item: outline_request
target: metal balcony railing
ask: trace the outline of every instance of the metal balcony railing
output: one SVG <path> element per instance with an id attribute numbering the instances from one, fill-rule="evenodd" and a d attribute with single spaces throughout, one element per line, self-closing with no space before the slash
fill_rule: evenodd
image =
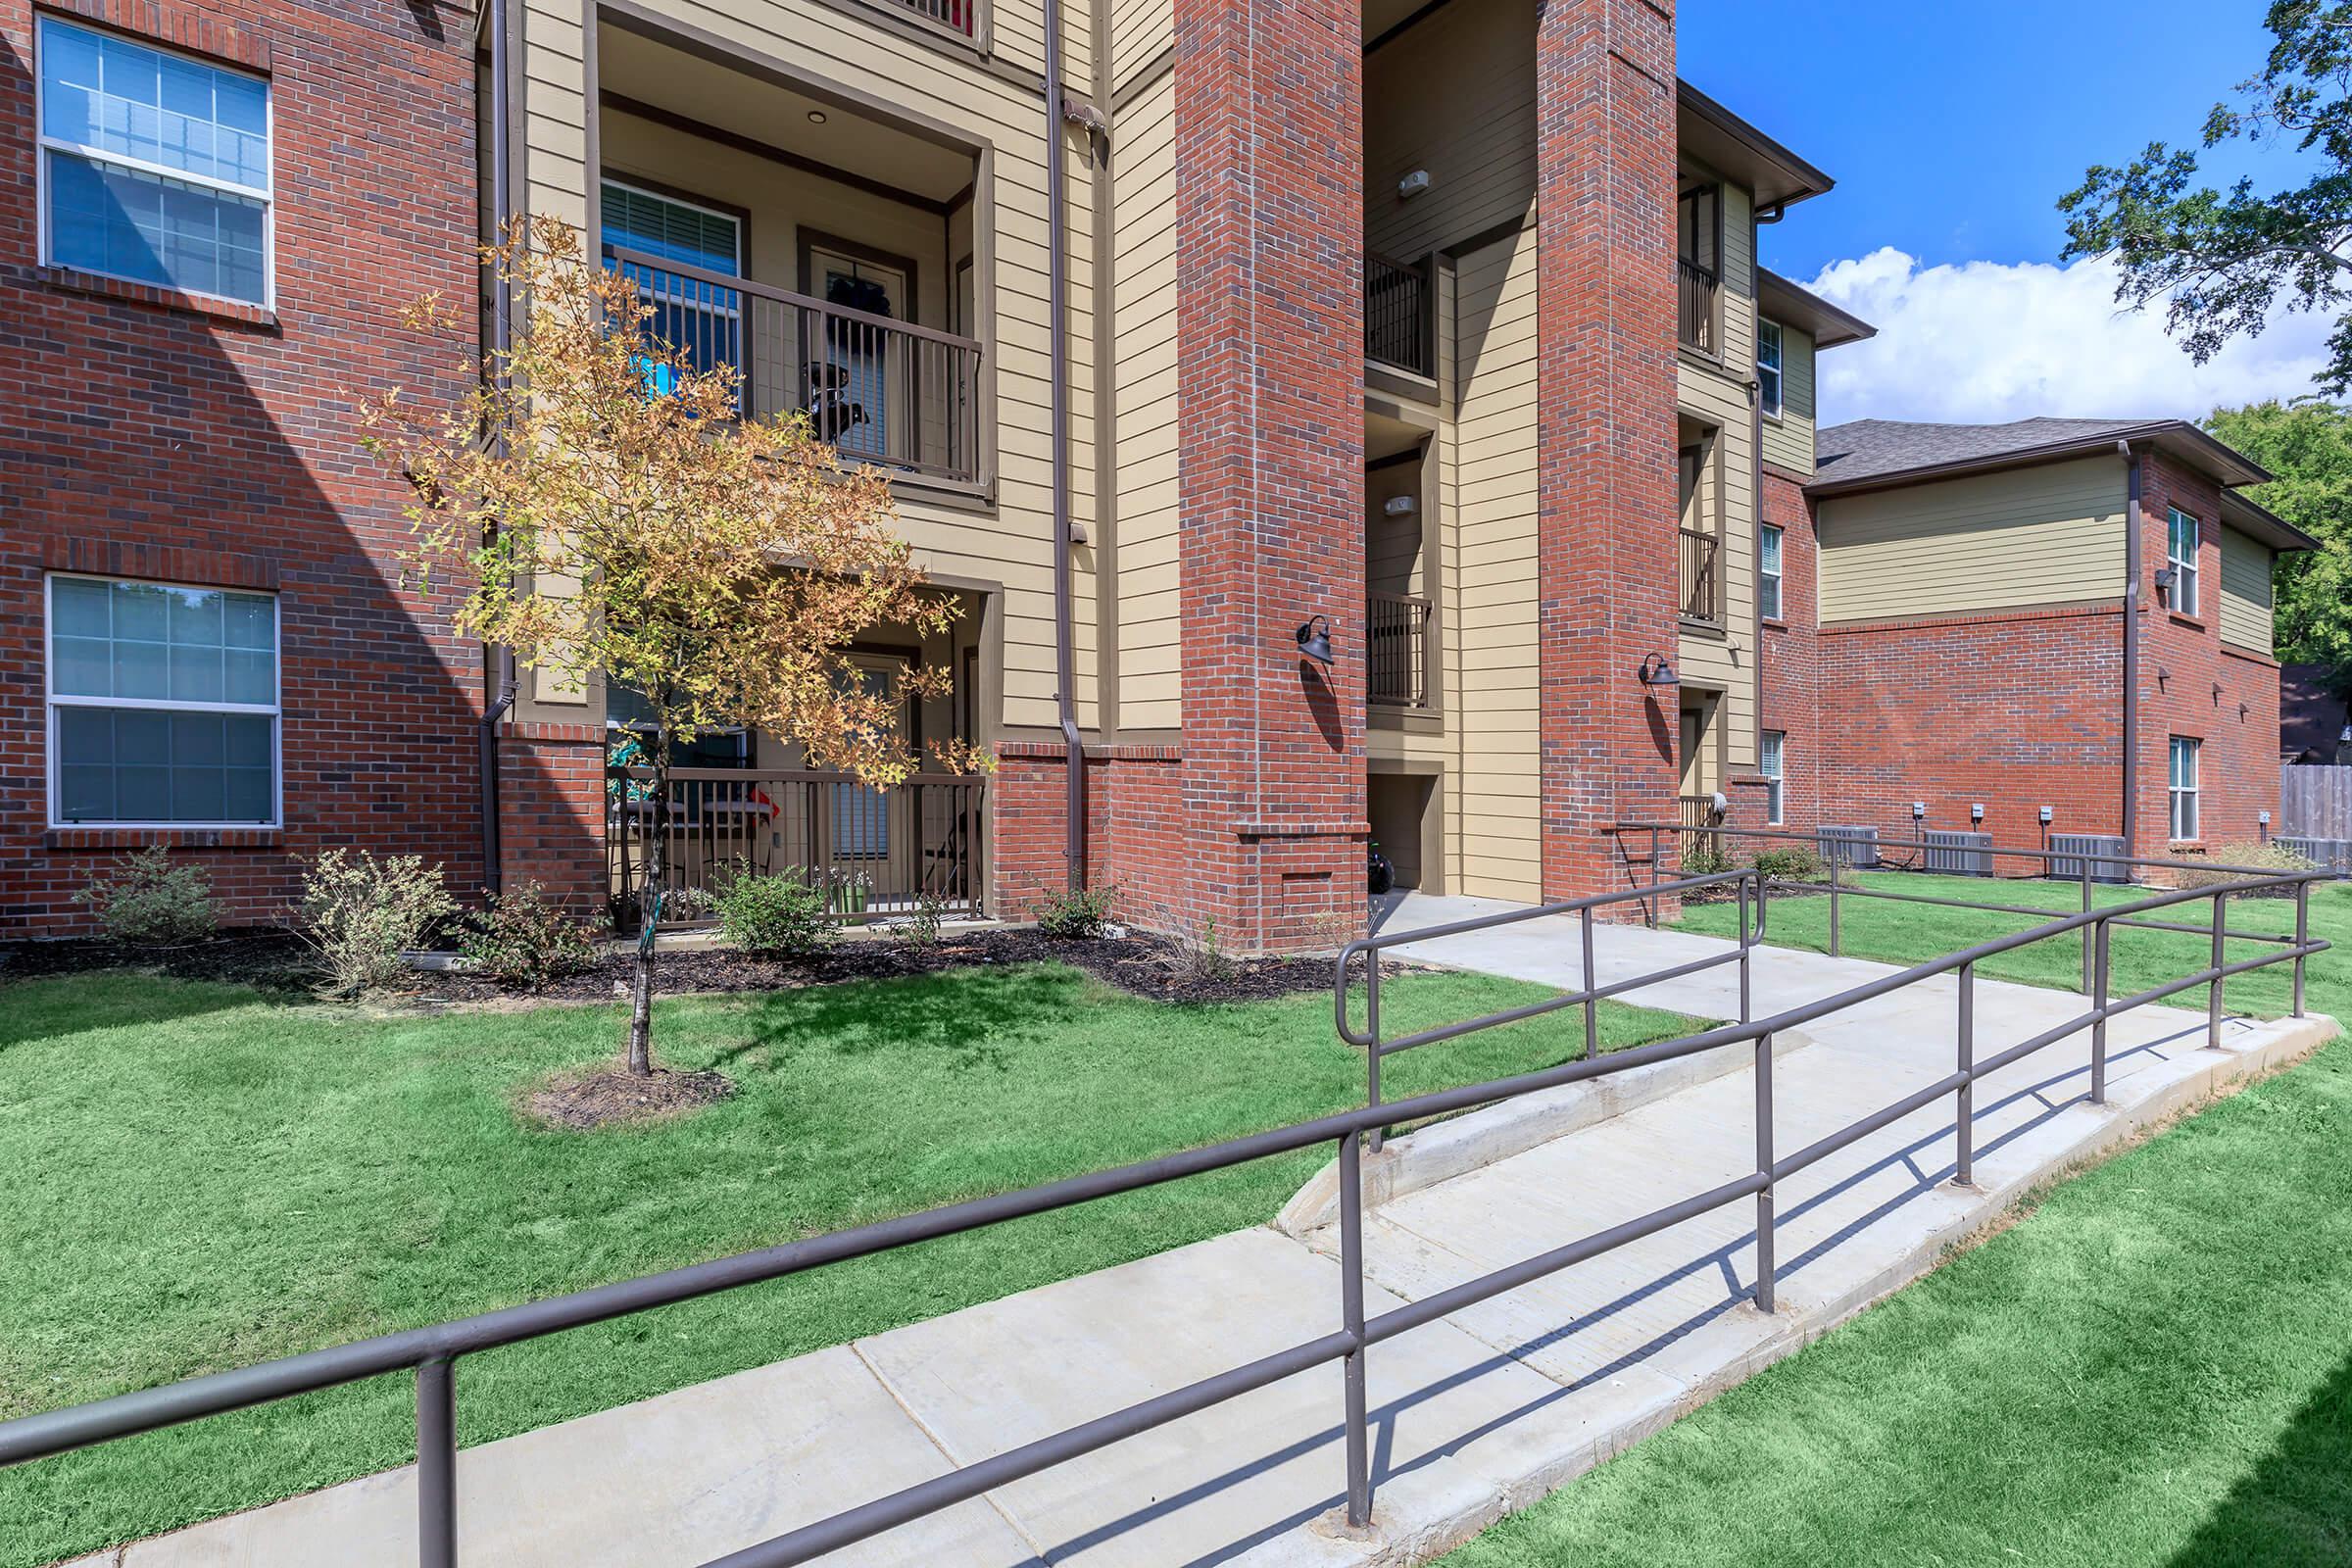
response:
<path id="1" fill-rule="evenodd" d="M 1433 607 L 1426 598 L 1374 591 L 1367 593 L 1367 701 L 1380 705 L 1419 708 L 1428 706 L 1430 679 L 1429 631 Z"/>
<path id="2" fill-rule="evenodd" d="M 1683 527 L 1680 532 L 1680 567 L 1681 614 L 1684 618 L 1719 625 L 1722 618 L 1719 541 L 1713 533 Z"/>
<path id="3" fill-rule="evenodd" d="M 1679 299 L 1679 338 L 1683 344 L 1710 354 L 1718 353 L 1716 326 L 1719 280 L 1717 273 L 1686 258 L 1678 258 Z"/>
<path id="4" fill-rule="evenodd" d="M 603 248 L 607 266 L 633 280 L 653 312 L 646 332 L 676 347 L 697 369 L 731 365 L 741 376 L 745 412 L 758 418 L 806 412 L 816 436 L 833 444 L 846 459 L 951 482 L 975 483 L 981 479 L 982 344 L 970 339 L 610 245 Z"/>
<path id="5" fill-rule="evenodd" d="M 1364 260 L 1364 322 L 1366 359 L 1425 376 L 1434 376 L 1434 286 L 1429 260 L 1412 265 L 1367 250 Z"/>
<path id="6" fill-rule="evenodd" d="M 629 930 L 643 906 L 648 844 L 655 832 L 666 829 L 662 925 L 691 925 L 712 918 L 709 896 L 737 874 L 798 876 L 824 890 L 834 917 L 855 924 L 912 910 L 926 897 L 946 915 L 976 916 L 981 912 L 979 851 L 983 832 L 986 780 L 976 775 L 918 774 L 886 791 L 832 771 L 672 767 L 668 779 L 669 808 L 660 828 L 651 768 L 612 769 L 608 776 L 608 852 L 615 908 Z"/>
<path id="7" fill-rule="evenodd" d="M 899 7 L 927 22 L 967 38 L 975 35 L 980 0 L 894 0 Z"/>

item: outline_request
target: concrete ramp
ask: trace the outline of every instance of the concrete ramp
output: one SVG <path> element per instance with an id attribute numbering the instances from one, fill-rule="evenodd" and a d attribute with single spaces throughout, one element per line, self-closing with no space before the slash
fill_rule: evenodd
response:
<path id="1" fill-rule="evenodd" d="M 1779 1188 L 1778 1312 L 1754 1309 L 1754 1205 L 1742 1200 L 1369 1348 L 1376 1528 L 1359 1538 L 1334 1523 L 1345 1490 L 1341 1369 L 1327 1365 L 1009 1486 L 825 1561 L 862 1564 L 1316 1565 L 1424 1562 L 1625 1447 L 1919 1275 L 2027 1190 L 2237 1080 L 2292 1062 L 2337 1032 L 2328 1019 L 2228 1022 L 2220 1049 L 2207 1047 L 2202 1013 L 2149 1007 L 2111 1025 L 2110 1104 L 2087 1104 L 2086 1042 L 2070 1038 L 1978 1085 L 1976 1188 L 1954 1188 L 1951 1101 L 1939 1102 L 1788 1179 Z M 460 1456 L 462 1560 L 510 1568 L 698 1562 L 1340 1328 L 1341 1279 L 1330 1229 L 1296 1211 L 1291 1235 L 1268 1227 L 1238 1233 L 619 1409 L 466 1450 Z M 1369 1314 L 1573 1242 L 1753 1168 L 1752 1090 L 1744 1046 L 1732 1067 L 1510 1134 L 1522 1144 L 1419 1185 L 1391 1186 L 1364 1223 Z M 1780 1151 L 1788 1152 L 1950 1072 L 1954 1060 L 1954 987 L 1947 979 L 1823 1018 L 1775 1060 Z M 132 1568 L 329 1562 L 367 1568 L 413 1564 L 414 1480 L 397 1470 L 92 1558 Z M 1978 1052 L 1984 1056 L 2075 1015 L 2080 998 L 1980 980 Z M 1773 951 L 1757 959 L 1759 1012 L 1844 988 L 1886 967 Z M 1531 931 L 1526 951 L 1466 954 L 1433 943 L 1426 958 L 1568 985 L 1577 949 Z M 1610 935 L 1599 964 L 1661 964 L 1696 938 L 1627 930 Z M 1662 988 L 1655 1004 L 1725 1017 L 1713 973 Z"/>

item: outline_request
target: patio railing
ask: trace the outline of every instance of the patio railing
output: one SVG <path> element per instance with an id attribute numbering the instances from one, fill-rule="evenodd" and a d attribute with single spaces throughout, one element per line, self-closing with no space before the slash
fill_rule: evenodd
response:
<path id="1" fill-rule="evenodd" d="M 1680 526 L 1680 559 L 1681 615 L 1687 619 L 1719 625 L 1722 618 L 1721 575 L 1718 566 L 1720 554 L 1718 538 L 1712 533 Z"/>
<path id="2" fill-rule="evenodd" d="M 2303 963 L 2329 944 L 2308 939 L 2304 904 L 2315 872 L 2250 876 L 2217 889 L 2182 891 L 2051 920 L 1759 1020 L 1752 1018 L 1752 940 L 1709 961 L 1739 964 L 1740 1021 L 1605 1055 L 1584 1054 L 1544 1070 L 1361 1107 L 1117 1167 L 422 1328 L 383 1336 L 0 1423 L 0 1465 L 29 1461 L 185 1422 L 405 1370 L 415 1374 L 417 1446 L 418 1560 L 422 1568 L 455 1568 L 458 1559 L 456 1365 L 461 1357 L 682 1301 L 1318 1146 L 1334 1146 L 1339 1165 L 1340 1328 L 855 1506 L 719 1558 L 705 1568 L 781 1568 L 810 1560 L 1324 1364 L 1343 1365 L 1346 1517 L 1358 1528 L 1370 1523 L 1373 1501 L 1366 1357 L 1375 1345 L 1736 1201 L 1755 1203 L 1753 1305 L 1775 1311 L 1777 1184 L 1908 1115 L 1949 1097 L 1955 1103 L 1956 1182 L 1973 1183 L 1974 1088 L 1982 1078 L 2087 1030 L 2092 1105 L 2106 1102 L 2106 1024 L 2118 1014 L 2204 985 L 2215 999 L 2209 1043 L 2219 1044 L 2219 992 L 2228 976 L 2285 960 L 2294 966 L 2294 1013 L 2303 1015 Z M 1708 1052 L 1750 1047 L 1755 1086 L 1754 1164 L 1740 1176 L 1373 1316 L 1365 1302 L 1361 1162 L 1364 1140 L 1382 1130 Z M 1956 1070 L 1787 1154 L 1777 1147 L 1773 1037 L 1858 1004 L 1957 972 Z M 1982 1056 L 1977 1052 L 1973 982 L 1979 961 L 2081 931 L 2099 957 L 2090 1005 L 2073 1019 Z M 1588 951 L 1585 990 L 1393 1039 L 1382 1038 L 1375 1000 L 1380 953 L 1433 932 L 1390 933 L 1348 944 L 1335 969 L 1334 1013 L 1338 1034 L 1375 1055 L 1463 1036 L 1657 982 L 1669 968 L 1595 989 Z M 2109 930 L 2134 916 L 2208 898 L 2214 903 L 2213 962 L 2189 975 L 2118 1000 L 2107 996 Z M 2297 899 L 2296 938 L 2274 952 L 2229 963 L 2223 958 L 2224 913 L 2230 896 L 2273 889 Z M 1629 900 L 1752 883 L 1752 870 L 1600 896 L 1442 927 L 1458 936 L 1547 915 L 1576 915 Z M 1349 1015 L 1350 968 L 1365 962 L 1367 1018 L 1360 1028 Z"/>
<path id="3" fill-rule="evenodd" d="M 1687 258 L 1678 258 L 1679 336 L 1681 343 L 1708 353 L 1716 352 L 1716 304 L 1720 280 L 1715 272 Z"/>
<path id="4" fill-rule="evenodd" d="M 825 771 L 675 767 L 670 771 L 662 925 L 704 924 L 712 918 L 709 896 L 736 874 L 799 875 L 826 888 L 833 914 L 850 924 L 911 911 L 926 895 L 949 916 L 978 916 L 984 904 L 979 855 L 984 831 L 986 780 L 977 775 L 922 774 L 881 791 L 845 774 Z M 616 916 L 624 929 L 633 929 L 644 905 L 646 854 L 658 817 L 650 769 L 614 769 L 608 776 L 608 853 Z"/>
<path id="5" fill-rule="evenodd" d="M 1413 265 L 1368 250 L 1363 258 L 1365 358 L 1424 376 L 1434 375 L 1434 295 L 1432 268 L 1428 260 Z"/>
<path id="6" fill-rule="evenodd" d="M 982 347 L 977 341 L 608 244 L 605 264 L 632 280 L 653 313 L 647 333 L 674 346 L 698 369 L 731 365 L 742 377 L 745 412 L 761 419 L 797 411 L 808 415 L 815 434 L 834 445 L 846 459 L 952 482 L 976 484 L 981 478 Z"/>
<path id="7" fill-rule="evenodd" d="M 1426 707 L 1429 700 L 1429 629 L 1432 608 L 1427 598 L 1370 590 L 1367 594 L 1367 702 L 1384 706 Z"/>

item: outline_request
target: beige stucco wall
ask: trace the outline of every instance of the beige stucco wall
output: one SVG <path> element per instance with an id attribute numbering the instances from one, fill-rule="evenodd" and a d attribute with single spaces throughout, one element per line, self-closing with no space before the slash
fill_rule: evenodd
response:
<path id="1" fill-rule="evenodd" d="M 2126 562 L 2125 472 L 2120 459 L 2102 456 L 1824 500 L 1818 511 L 1820 619 L 1826 623 L 2109 599 L 2121 593 Z"/>
<path id="2" fill-rule="evenodd" d="M 2221 531 L 2220 629 L 2223 642 L 2270 658 L 2274 651 L 2273 551 L 2267 546 L 2226 526 Z"/>

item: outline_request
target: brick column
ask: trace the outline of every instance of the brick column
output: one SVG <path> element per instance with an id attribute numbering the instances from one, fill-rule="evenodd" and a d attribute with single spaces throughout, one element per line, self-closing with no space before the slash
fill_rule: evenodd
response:
<path id="1" fill-rule="evenodd" d="M 1188 857 L 1173 903 L 1194 930 L 1215 918 L 1220 943 L 1241 952 L 1311 948 L 1362 923 L 1365 817 L 1363 683 L 1361 30 L 1358 0 L 1176 0 L 1175 84 L 1179 309 L 1183 802 Z M 1326 673 L 1299 659 L 1293 632 L 1314 612 L 1331 617 L 1340 662 Z"/>
<path id="2" fill-rule="evenodd" d="M 1676 658 L 1675 275 L 1676 113 L 1672 5 L 1639 0 L 1544 0 L 1538 21 L 1539 399 L 1539 589 L 1542 871 L 1546 898 L 1571 897 L 1625 884 L 1606 826 L 1619 818 L 1671 819 L 1675 807 L 1676 693 L 1642 687 L 1635 672 L 1648 653 Z"/>

